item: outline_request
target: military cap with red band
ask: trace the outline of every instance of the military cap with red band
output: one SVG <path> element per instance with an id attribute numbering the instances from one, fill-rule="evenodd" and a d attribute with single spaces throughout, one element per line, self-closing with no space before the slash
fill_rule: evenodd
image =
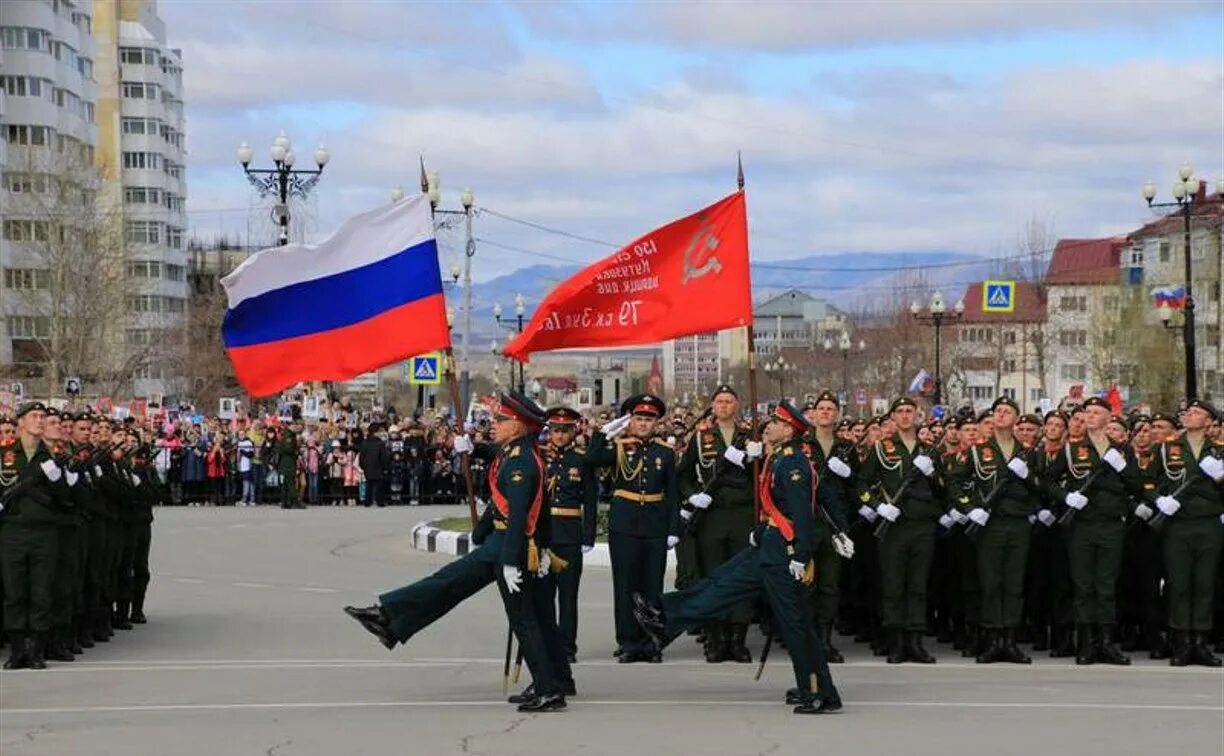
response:
<path id="1" fill-rule="evenodd" d="M 547 420 L 549 425 L 576 425 L 582 416 L 576 411 L 568 407 L 560 406 L 547 409 Z"/>
<path id="2" fill-rule="evenodd" d="M 666 405 L 661 399 L 650 394 L 640 394 L 629 398 L 620 406 L 621 414 L 640 415 L 646 415 L 656 417 L 662 417 L 666 412 Z"/>
<path id="3" fill-rule="evenodd" d="M 775 407 L 771 416 L 772 418 L 788 424 L 795 428 L 798 433 L 805 433 L 811 430 L 811 425 L 804 417 L 801 412 L 788 402 L 784 400 Z"/>
<path id="4" fill-rule="evenodd" d="M 500 395 L 498 413 L 520 421 L 527 425 L 538 428 L 543 427 L 547 420 L 547 415 L 543 409 L 531 399 L 517 392 L 508 392 Z"/>

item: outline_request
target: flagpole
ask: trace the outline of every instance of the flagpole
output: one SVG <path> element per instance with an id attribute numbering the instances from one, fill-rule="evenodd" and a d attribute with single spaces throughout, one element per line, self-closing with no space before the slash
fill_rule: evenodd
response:
<path id="1" fill-rule="evenodd" d="M 751 318 L 747 327 L 747 340 L 750 413 L 753 439 L 759 441 L 761 437 L 758 405 L 757 364 L 753 322 Z M 752 487 L 754 507 L 754 528 L 760 517 L 760 494 L 757 482 L 760 478 L 760 458 L 754 458 L 752 463 L 753 483 Z M 737 190 L 742 193 L 745 186 L 745 179 L 741 153 L 737 152 Z M 751 293 L 751 255 L 749 249 L 749 289 Z"/>

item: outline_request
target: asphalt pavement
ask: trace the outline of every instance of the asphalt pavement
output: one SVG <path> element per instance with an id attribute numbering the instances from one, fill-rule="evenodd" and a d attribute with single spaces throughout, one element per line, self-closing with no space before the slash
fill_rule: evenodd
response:
<path id="1" fill-rule="evenodd" d="M 46 672 L 0 672 L 0 753 L 9 756 L 268 754 L 273 756 L 395 754 L 788 754 L 804 752 L 909 755 L 1110 754 L 1224 755 L 1224 671 L 1199 668 L 1176 669 L 1141 658 L 1130 668 L 1076 667 L 1068 660 L 1037 659 L 1032 667 L 974 665 L 946 647 L 928 644 L 939 657 L 937 666 L 887 665 L 858 646 L 843 647 L 849 662 L 832 669 L 847 708 L 833 716 L 795 717 L 781 699 L 792 682 L 786 654 L 776 649 L 761 682 L 752 681 L 755 665 L 705 664 L 691 638 L 672 644 L 662 665 L 618 665 L 612 658 L 611 579 L 606 567 L 585 570 L 576 680 L 579 692 L 565 712 L 523 716 L 503 700 L 501 674 L 506 625 L 495 589 L 486 589 L 398 650 L 389 653 L 340 610 L 346 604 L 369 604 L 378 593 L 428 574 L 453 557 L 412 551 L 409 530 L 416 522 L 458 512 L 441 507 L 362 509 L 322 507 L 295 512 L 271 508 L 186 508 L 157 510 L 153 541 L 153 578 L 146 606 L 149 622 Z"/>

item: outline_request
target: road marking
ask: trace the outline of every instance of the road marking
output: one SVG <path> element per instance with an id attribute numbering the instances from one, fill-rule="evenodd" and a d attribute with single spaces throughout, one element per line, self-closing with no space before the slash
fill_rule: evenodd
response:
<path id="1" fill-rule="evenodd" d="M 501 699 L 478 701 L 396 701 L 176 704 L 63 707 L 0 709 L 0 716 L 102 713 L 144 713 L 211 710 L 310 709 L 397 708 L 461 708 L 484 707 L 506 709 L 506 703 Z M 975 701 L 958 702 L 948 701 L 918 702 L 904 701 L 849 702 L 845 711 L 850 712 L 857 708 L 938 708 L 961 709 L 1066 709 L 1116 711 L 1154 711 L 1224 713 L 1224 706 L 1035 702 L 994 703 Z M 658 700 L 576 700 L 569 702 L 569 707 L 708 707 L 762 707 L 785 708 L 779 700 Z"/>
<path id="2" fill-rule="evenodd" d="M 191 578 L 174 578 L 175 582 L 191 584 L 201 584 L 205 582 L 204 580 Z"/>
<path id="3" fill-rule="evenodd" d="M 299 587 L 297 590 L 305 592 L 320 593 L 334 593 L 338 592 L 337 589 L 321 587 Z"/>
<path id="4" fill-rule="evenodd" d="M 252 588 L 269 588 L 273 586 L 270 584 L 262 583 L 240 582 L 234 582 L 230 585 L 237 587 Z"/>

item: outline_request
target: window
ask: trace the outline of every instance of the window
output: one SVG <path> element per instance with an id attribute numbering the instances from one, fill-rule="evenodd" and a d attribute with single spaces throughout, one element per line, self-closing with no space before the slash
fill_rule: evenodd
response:
<path id="1" fill-rule="evenodd" d="M 128 82 L 124 81 L 121 86 L 122 96 L 129 99 L 145 99 L 156 100 L 160 99 L 159 89 L 158 85 L 144 82 Z"/>
<path id="2" fill-rule="evenodd" d="M 1118 310 L 1119 306 L 1119 297 L 1116 295 L 1105 295 L 1102 300 L 1103 307 L 1106 312 L 1114 312 Z"/>
<path id="3" fill-rule="evenodd" d="M 1085 364 L 1067 364 L 1060 367 L 1060 375 L 1063 380 L 1067 380 L 1082 381 L 1086 379 L 1087 372 Z"/>
<path id="4" fill-rule="evenodd" d="M 35 173 L 5 172 L 3 179 L 4 188 L 13 193 L 47 193 L 57 186 L 57 182 L 47 174 Z"/>
<path id="5" fill-rule="evenodd" d="M 128 169 L 153 170 L 161 169 L 162 165 L 162 157 L 159 153 L 147 152 L 123 152 L 123 168 Z"/>
<path id="6" fill-rule="evenodd" d="M 161 230 L 164 224 L 152 221 L 131 220 L 125 223 L 125 241 L 134 244 L 159 244 L 161 240 Z"/>
<path id="7" fill-rule="evenodd" d="M 45 269 L 33 269 L 5 268 L 4 273 L 4 286 L 8 289 L 28 290 L 45 289 L 49 288 L 49 271 Z"/>
<path id="8" fill-rule="evenodd" d="M 179 314 L 185 312 L 185 300 L 181 298 L 169 297 L 163 297 L 163 311 L 168 313 Z"/>
<path id="9" fill-rule="evenodd" d="M 1016 400 L 1016 388 L 1004 388 L 1002 390 L 1003 396 L 1010 399 L 1014 401 Z"/>
<path id="10" fill-rule="evenodd" d="M 10 49 L 20 49 L 44 52 L 50 52 L 51 41 L 49 32 L 39 29 L 20 27 L 0 27 L 0 46 Z"/>
<path id="11" fill-rule="evenodd" d="M 126 332 L 126 340 L 129 345 L 137 346 L 151 344 L 153 340 L 152 332 L 147 329 L 128 329 Z"/>
<path id="12" fill-rule="evenodd" d="M 10 96 L 19 97 L 28 97 L 41 98 L 50 96 L 52 81 L 38 77 L 16 76 L 0 76 L 0 89 Z"/>
<path id="13" fill-rule="evenodd" d="M 1144 252 L 1144 246 L 1136 245 L 1129 248 L 1129 267 L 1143 268 Z"/>
<path id="14" fill-rule="evenodd" d="M 122 119 L 122 130 L 124 134 L 151 135 L 157 135 L 160 129 L 164 129 L 159 119 L 152 118 L 126 117 Z"/>
<path id="15" fill-rule="evenodd" d="M 1159 245 L 1159 258 L 1160 262 L 1169 262 L 1171 257 L 1171 246 L 1169 242 L 1165 241 L 1161 241 Z"/>
<path id="16" fill-rule="evenodd" d="M 161 278 L 161 263 L 156 261 L 132 261 L 128 263 L 128 276 L 132 278 Z"/>
<path id="17" fill-rule="evenodd" d="M 969 388 L 970 398 L 978 401 L 991 399 L 993 394 L 993 386 L 971 386 Z"/>
<path id="18" fill-rule="evenodd" d="M 124 200 L 126 204 L 144 204 L 157 205 L 161 204 L 162 198 L 162 190 L 150 187 L 126 187 L 124 190 Z"/>
<path id="19" fill-rule="evenodd" d="M 170 264 L 168 263 L 163 265 L 164 274 L 164 278 L 171 281 L 181 281 L 185 280 L 185 267 L 181 265 Z"/>
<path id="20" fill-rule="evenodd" d="M 184 232 L 182 228 L 171 226 L 166 226 L 166 245 L 175 249 L 184 249 Z"/>
<path id="21" fill-rule="evenodd" d="M 1059 302 L 1059 309 L 1063 311 L 1072 311 L 1087 312 L 1087 295 L 1079 295 L 1077 296 L 1061 296 Z"/>
<path id="22" fill-rule="evenodd" d="M 994 329 L 990 327 L 966 327 L 962 332 L 965 340 L 971 343 L 994 343 L 995 339 Z"/>
<path id="23" fill-rule="evenodd" d="M 8 144 L 21 145 L 46 146 L 50 144 L 54 130 L 46 126 L 40 126 L 9 124 L 6 130 Z"/>
<path id="24" fill-rule="evenodd" d="M 1007 373 L 1016 372 L 1017 368 L 1017 361 L 1014 359 L 1004 359 L 1001 364 L 1002 366 L 1002 371 Z"/>
<path id="25" fill-rule="evenodd" d="M 1059 332 L 1059 340 L 1060 346 L 1067 347 L 1084 347 L 1087 343 L 1087 330 L 1064 330 Z"/>
<path id="26" fill-rule="evenodd" d="M 95 105 L 92 103 L 84 102 L 83 116 L 87 123 L 95 123 Z"/>
<path id="27" fill-rule="evenodd" d="M 1012 330 L 1009 330 L 1003 333 L 1003 343 L 1006 345 L 1015 345 L 1018 341 L 1018 336 L 1016 331 Z"/>
<path id="28" fill-rule="evenodd" d="M 161 312 L 161 298 L 153 295 L 135 295 L 128 297 L 128 312 L 132 313 Z"/>
<path id="29" fill-rule="evenodd" d="M 159 55 L 157 51 L 153 49 L 125 47 L 120 49 L 120 59 L 122 63 L 137 65 L 160 65 Z"/>
<path id="30" fill-rule="evenodd" d="M 7 321 L 8 333 L 11 338 L 19 339 L 49 338 L 49 319 L 45 317 L 25 316 L 8 316 Z"/>
<path id="31" fill-rule="evenodd" d="M 29 241 L 44 242 L 49 239 L 49 223 L 45 221 L 25 220 L 5 220 L 3 226 L 3 234 L 5 239 L 11 241 Z"/>

